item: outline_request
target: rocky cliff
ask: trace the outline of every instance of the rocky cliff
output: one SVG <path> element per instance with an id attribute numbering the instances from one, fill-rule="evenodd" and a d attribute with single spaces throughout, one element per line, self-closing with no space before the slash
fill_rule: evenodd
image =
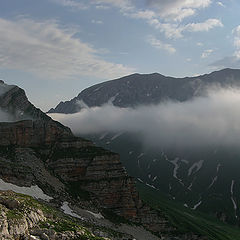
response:
<path id="1" fill-rule="evenodd" d="M 132 221 L 143 224 L 148 228 L 154 231 L 159 232 L 168 228 L 166 219 L 159 217 L 157 213 L 153 211 L 142 203 L 136 190 L 134 179 L 128 176 L 121 163 L 119 155 L 95 146 L 91 142 L 74 136 L 65 132 L 55 126 L 54 122 L 45 122 L 41 120 L 25 120 L 12 123 L 0 123 L 0 146 L 2 150 L 0 161 L 3 165 L 8 162 L 8 165 L 15 165 L 15 167 L 9 168 L 2 168 L 0 172 L 3 179 L 8 180 L 12 180 L 19 183 L 21 181 L 23 185 L 32 185 L 36 183 L 41 186 L 44 186 L 45 191 L 50 195 L 57 191 L 56 186 L 69 186 L 70 190 L 76 193 L 84 191 L 89 194 L 89 199 L 96 199 L 100 208 L 110 209 L 116 214 Z M 39 175 L 36 173 L 35 162 L 41 163 Z M 46 176 L 41 175 L 45 170 Z"/>
<path id="2" fill-rule="evenodd" d="M 3 240 L 34 240 L 38 239 L 59 240 L 82 239 L 102 240 L 106 240 L 110 238 L 97 237 L 88 229 L 85 227 L 83 227 L 81 223 L 63 215 L 63 214 L 55 209 L 45 205 L 44 203 L 41 203 L 28 196 L 24 195 L 17 194 L 11 191 L 0 191 L 0 238 Z"/>

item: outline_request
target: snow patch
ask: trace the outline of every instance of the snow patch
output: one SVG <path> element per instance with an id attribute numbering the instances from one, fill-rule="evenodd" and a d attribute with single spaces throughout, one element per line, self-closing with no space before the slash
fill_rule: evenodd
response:
<path id="1" fill-rule="evenodd" d="M 219 164 L 217 166 L 217 172 L 218 174 L 220 167 L 223 165 Z"/>
<path id="2" fill-rule="evenodd" d="M 161 156 L 165 158 L 166 161 L 170 161 L 169 160 L 166 154 L 162 151 Z"/>
<path id="3" fill-rule="evenodd" d="M 217 177 L 220 167 L 221 167 L 221 164 L 219 164 L 218 163 L 216 172 L 217 174 L 213 179 L 211 183 L 208 187 L 207 189 L 210 189 L 214 184 L 217 180 L 218 179 L 218 175 Z"/>
<path id="4" fill-rule="evenodd" d="M 84 220 L 82 217 L 75 213 L 73 211 L 69 206 L 69 203 L 67 202 L 63 202 L 63 206 L 62 204 L 61 208 L 65 214 L 69 215 L 73 217 L 78 218 L 82 220 Z"/>
<path id="5" fill-rule="evenodd" d="M 113 104 L 113 103 L 118 95 L 120 94 L 118 93 L 116 94 L 108 100 L 108 104 Z"/>
<path id="6" fill-rule="evenodd" d="M 40 238 L 36 236 L 30 235 L 30 239 L 33 240 L 42 240 Z"/>
<path id="7" fill-rule="evenodd" d="M 195 173 L 199 171 L 201 169 L 204 162 L 204 160 L 200 160 L 200 161 L 195 163 L 189 168 L 188 172 L 188 176 L 192 175 L 192 173 Z M 196 170 L 193 172 L 193 171 L 196 167 Z"/>
<path id="8" fill-rule="evenodd" d="M 146 185 L 152 188 L 157 189 L 156 187 L 147 183 L 146 184 Z"/>
<path id="9" fill-rule="evenodd" d="M 143 183 L 143 180 L 139 178 L 137 178 L 138 181 L 142 183 Z"/>
<path id="10" fill-rule="evenodd" d="M 215 176 L 212 181 L 210 185 L 209 185 L 207 189 L 210 189 L 214 184 L 217 180 L 218 178 L 218 176 Z"/>
<path id="11" fill-rule="evenodd" d="M 233 195 L 233 189 L 235 181 L 233 180 L 232 179 L 231 186 L 231 188 L 230 192 L 231 190 L 231 195 Z"/>
<path id="12" fill-rule="evenodd" d="M 188 190 L 192 191 L 190 190 L 192 190 L 193 182 L 188 186 Z"/>
<path id="13" fill-rule="evenodd" d="M 141 153 L 137 158 L 141 158 L 144 154 L 145 153 Z"/>
<path id="14" fill-rule="evenodd" d="M 108 133 L 106 132 L 102 134 L 99 138 L 99 140 L 101 140 L 105 138 Z"/>
<path id="15" fill-rule="evenodd" d="M 138 167 L 140 168 L 140 159 L 144 154 L 145 153 L 141 153 L 137 158 Z"/>
<path id="16" fill-rule="evenodd" d="M 182 162 L 186 164 L 188 164 L 190 162 L 184 159 L 181 159 L 181 163 Z"/>
<path id="17" fill-rule="evenodd" d="M 103 87 L 101 86 L 97 88 L 92 91 L 95 92 L 101 89 Z"/>
<path id="18" fill-rule="evenodd" d="M 184 186 L 184 185 L 181 179 L 177 177 L 177 172 L 180 167 L 179 163 L 178 165 L 179 158 L 175 158 L 174 160 L 170 161 L 168 161 L 174 165 L 173 173 L 173 177 L 178 180 L 180 184 Z"/>
<path id="19" fill-rule="evenodd" d="M 235 218 L 239 218 L 237 216 L 237 205 L 234 199 L 233 193 L 234 194 L 233 190 L 235 182 L 236 181 L 232 180 L 231 185 L 230 192 L 231 190 L 231 200 L 233 204 L 233 206 L 235 213 Z"/>
<path id="20" fill-rule="evenodd" d="M 114 135 L 111 139 L 111 140 L 115 140 L 116 139 L 123 134 L 122 132 L 120 133 L 118 133 Z"/>
<path id="21" fill-rule="evenodd" d="M 53 198 L 45 194 L 44 193 L 40 188 L 36 185 L 29 187 L 22 187 L 15 185 L 11 183 L 8 183 L 0 179 L 0 190 L 11 190 L 17 193 L 28 195 L 35 198 L 40 199 L 47 201 L 49 201 Z"/>
<path id="22" fill-rule="evenodd" d="M 86 211 L 95 217 L 95 218 L 100 219 L 104 219 L 103 215 L 100 213 L 94 213 L 88 210 Z"/>
<path id="23" fill-rule="evenodd" d="M 200 201 L 195 205 L 194 206 L 192 209 L 195 210 L 201 205 L 202 201 Z"/>
<path id="24" fill-rule="evenodd" d="M 178 162 L 179 158 L 175 158 L 175 160 L 171 161 L 170 162 L 174 165 L 173 176 L 174 178 L 178 179 L 177 174 L 177 170 L 178 170 L 180 166 L 179 167 Z"/>

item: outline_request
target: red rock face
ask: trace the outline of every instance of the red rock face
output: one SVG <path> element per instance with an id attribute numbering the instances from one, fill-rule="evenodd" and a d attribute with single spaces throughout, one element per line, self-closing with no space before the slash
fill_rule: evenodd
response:
<path id="1" fill-rule="evenodd" d="M 52 120 L 48 121 L 37 120 L 37 121 L 26 120 L 24 121 L 9 123 L 0 123 L 0 146 L 15 146 L 23 151 L 27 148 L 37 149 L 45 148 L 44 158 L 47 169 L 52 171 L 58 177 L 71 185 L 77 183 L 80 189 L 88 192 L 97 199 L 100 205 L 104 208 L 110 209 L 117 214 L 135 222 L 140 223 L 152 230 L 159 231 L 166 228 L 167 220 L 159 218 L 156 212 L 152 211 L 142 203 L 137 192 L 134 179 L 128 176 L 120 161 L 119 155 L 95 146 L 92 142 L 79 138 L 75 137 L 65 128 L 60 126 Z"/>
<path id="2" fill-rule="evenodd" d="M 36 121 L 28 120 L 23 121 L 16 122 L 10 123 L 0 123 L 0 145 L 15 145 L 23 147 L 38 147 L 41 145 L 49 145 L 54 144 L 57 140 L 65 135 L 72 135 L 64 129 L 60 128 L 54 121 L 50 121 L 46 122 L 40 120 Z"/>

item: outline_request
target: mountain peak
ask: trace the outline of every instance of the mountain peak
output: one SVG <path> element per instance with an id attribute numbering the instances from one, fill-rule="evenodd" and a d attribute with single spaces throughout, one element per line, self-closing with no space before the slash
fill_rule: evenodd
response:
<path id="1" fill-rule="evenodd" d="M 78 94 L 78 96 L 69 101 L 61 102 L 54 108 L 48 111 L 51 113 L 75 113 L 81 110 L 83 108 L 77 103 L 82 102 L 89 107 L 101 106 L 111 101 L 114 106 L 121 107 L 134 107 L 140 105 L 157 104 L 164 100 L 169 99 L 180 101 L 185 101 L 203 93 L 206 89 L 208 87 L 215 84 L 222 86 L 233 85 L 240 86 L 240 70 L 234 69 L 223 69 L 223 70 L 212 72 L 212 73 L 194 77 L 177 78 L 165 76 L 158 73 L 142 74 L 137 73 L 113 80 L 108 81 L 94 85 L 84 90 Z M 197 78 L 201 81 L 196 81 Z"/>

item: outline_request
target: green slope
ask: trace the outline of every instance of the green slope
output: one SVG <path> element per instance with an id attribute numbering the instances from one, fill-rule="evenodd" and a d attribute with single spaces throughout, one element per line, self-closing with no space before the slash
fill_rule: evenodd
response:
<path id="1" fill-rule="evenodd" d="M 178 230 L 176 231 L 180 234 L 189 232 L 193 232 L 200 235 L 207 236 L 211 240 L 240 240 L 240 228 L 225 224 L 221 222 L 215 218 L 197 211 L 192 210 L 181 205 L 171 200 L 166 197 L 160 192 L 140 183 L 137 183 L 137 187 L 141 198 L 144 202 L 146 202 L 154 208 L 160 210 Z"/>

